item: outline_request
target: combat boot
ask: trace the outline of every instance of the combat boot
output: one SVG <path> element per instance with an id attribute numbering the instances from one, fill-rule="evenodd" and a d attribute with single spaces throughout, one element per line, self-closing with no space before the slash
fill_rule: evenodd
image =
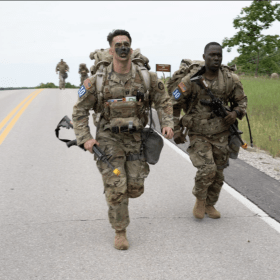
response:
<path id="1" fill-rule="evenodd" d="M 217 219 L 221 217 L 220 212 L 216 210 L 214 206 L 212 205 L 206 205 L 205 208 L 205 212 L 208 216 L 209 217 L 213 219 Z"/>
<path id="2" fill-rule="evenodd" d="M 196 202 L 193 209 L 193 213 L 194 217 L 198 219 L 202 219 L 204 218 L 205 210 L 205 200 L 202 200 L 196 199 Z"/>
<path id="3" fill-rule="evenodd" d="M 126 230 L 118 231 L 116 230 L 115 240 L 114 243 L 114 247 L 119 250 L 127 250 L 129 248 L 129 244 L 127 239 L 126 236 Z"/>

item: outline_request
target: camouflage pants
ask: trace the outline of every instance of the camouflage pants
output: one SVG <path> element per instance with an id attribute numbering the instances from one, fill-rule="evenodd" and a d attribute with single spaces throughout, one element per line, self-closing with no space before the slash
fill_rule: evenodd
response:
<path id="1" fill-rule="evenodd" d="M 117 230 L 123 230 L 129 225 L 129 217 L 128 206 L 129 198 L 135 198 L 141 196 L 144 191 L 144 179 L 149 175 L 149 165 L 144 161 L 139 160 L 131 161 L 126 161 L 126 155 L 131 154 L 139 154 L 141 142 L 141 138 L 140 133 L 128 134 L 130 133 L 113 134 L 108 130 L 104 131 L 98 131 L 97 140 L 100 144 L 100 148 L 104 151 L 106 155 L 112 155 L 110 161 L 114 167 L 118 168 L 121 172 L 119 176 L 116 176 L 106 164 L 100 161 L 97 161 L 97 166 L 102 176 L 107 204 L 108 204 L 109 208 L 108 212 L 109 220 L 113 228 Z"/>
<path id="2" fill-rule="evenodd" d="M 88 77 L 88 75 L 81 75 L 80 79 L 81 83 L 80 86 L 82 86 L 85 79 L 86 80 Z"/>
<path id="3" fill-rule="evenodd" d="M 224 180 L 223 169 L 227 167 L 227 163 L 229 158 L 229 153 L 227 149 L 228 138 L 227 133 L 226 135 L 216 139 L 213 142 L 205 137 L 199 136 L 190 137 L 190 145 L 187 151 L 194 166 L 198 169 L 195 178 L 195 185 L 192 192 L 198 199 L 202 200 L 206 200 L 206 205 L 214 205 L 218 200 L 219 196 Z"/>
<path id="4" fill-rule="evenodd" d="M 65 74 L 60 72 L 59 75 L 59 87 L 60 89 L 63 88 L 65 89 L 65 78 L 64 80 L 63 75 Z"/>

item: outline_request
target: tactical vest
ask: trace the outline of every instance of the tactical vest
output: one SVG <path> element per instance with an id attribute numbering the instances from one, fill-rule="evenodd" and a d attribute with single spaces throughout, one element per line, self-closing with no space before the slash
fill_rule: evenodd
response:
<path id="1" fill-rule="evenodd" d="M 64 63 L 59 63 L 58 67 L 59 65 L 59 70 L 62 74 L 65 73 L 66 69 L 66 64 Z"/>
<path id="2" fill-rule="evenodd" d="M 99 112 L 96 117 L 95 122 L 98 122 L 100 117 L 105 120 L 104 130 L 109 128 L 113 131 L 118 127 L 120 132 L 122 127 L 131 127 L 135 130 L 139 130 L 144 128 L 148 121 L 146 109 L 148 108 L 150 84 L 151 86 L 149 71 L 144 67 L 140 67 L 132 62 L 131 73 L 131 78 L 124 85 L 120 84 L 116 84 L 111 80 L 111 76 L 108 72 L 108 67 L 100 66 L 96 74 L 96 88 L 98 99 L 98 107 L 97 111 Z M 137 91 L 144 93 L 144 102 L 136 102 Z M 110 100 L 115 100 L 117 99 L 124 100 L 122 101 L 111 102 Z M 129 97 L 133 97 L 134 101 L 127 101 Z"/>
<path id="3" fill-rule="evenodd" d="M 203 90 L 196 84 L 192 84 L 192 95 L 195 94 L 196 98 L 193 103 L 190 109 L 190 114 L 184 115 L 181 121 L 182 125 L 185 126 L 195 133 L 199 133 L 209 135 L 213 135 L 228 130 L 230 126 L 225 122 L 223 118 L 215 115 L 211 110 L 211 108 L 209 108 L 208 112 L 203 112 L 192 114 L 191 109 L 195 106 L 206 106 L 199 104 L 200 100 L 211 100 L 208 94 Z M 218 76 L 218 80 L 217 85 L 212 85 L 210 89 L 214 95 L 224 102 L 224 105 L 227 105 L 228 101 L 228 95 L 233 89 L 233 82 L 232 71 L 230 67 L 222 65 L 220 69 L 222 74 Z"/>

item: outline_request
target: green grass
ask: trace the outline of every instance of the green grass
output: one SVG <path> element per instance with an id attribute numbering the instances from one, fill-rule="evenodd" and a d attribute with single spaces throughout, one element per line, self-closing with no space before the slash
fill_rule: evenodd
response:
<path id="1" fill-rule="evenodd" d="M 247 111 L 251 127 L 253 138 L 254 146 L 264 150 L 269 151 L 271 155 L 280 157 L 280 80 L 273 80 L 265 78 L 249 78 L 243 77 L 241 81 L 244 87 L 244 91 L 248 98 L 248 106 Z M 249 132 L 245 116 L 242 121 L 239 121 L 239 129 L 243 131 L 242 138 L 249 144 L 250 143 Z"/>

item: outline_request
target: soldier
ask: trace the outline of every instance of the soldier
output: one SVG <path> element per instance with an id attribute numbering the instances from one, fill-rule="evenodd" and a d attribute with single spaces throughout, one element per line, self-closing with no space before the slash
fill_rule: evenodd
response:
<path id="1" fill-rule="evenodd" d="M 62 87 L 65 91 L 65 80 L 66 78 L 64 77 L 67 77 L 67 73 L 65 72 L 69 71 L 69 67 L 66 62 L 62 61 L 64 60 L 62 58 L 61 61 L 57 64 L 56 69 L 56 73 L 57 75 L 59 70 L 59 87 L 61 91 Z"/>
<path id="2" fill-rule="evenodd" d="M 73 109 L 73 124 L 78 145 L 83 145 L 84 148 L 92 153 L 92 148 L 96 143 L 108 155 L 112 155 L 110 161 L 114 167 L 120 170 L 120 175 L 116 176 L 105 163 L 97 160 L 97 166 L 102 176 L 107 204 L 109 208 L 108 213 L 110 223 L 116 234 L 114 242 L 115 249 L 126 250 L 129 246 L 126 236 L 126 228 L 129 224 L 128 202 L 130 198 L 140 197 L 144 191 L 144 179 L 149 175 L 149 166 L 140 153 L 141 141 L 141 131 L 148 122 L 148 113 L 149 99 L 154 102 L 160 121 L 162 133 L 166 138 L 171 139 L 173 135 L 172 105 L 170 97 L 165 91 L 164 85 L 157 77 L 156 73 L 149 72 L 131 61 L 131 36 L 126 30 L 114 30 L 107 37 L 110 47 L 110 53 L 113 57 L 113 63 L 105 62 L 103 72 L 99 72 L 86 80 L 78 92 L 79 98 Z M 94 122 L 97 127 L 96 139 L 91 136 L 88 124 L 88 116 L 91 109 L 95 110 Z M 136 101 L 123 101 L 127 97 Z"/>
<path id="3" fill-rule="evenodd" d="M 85 63 L 81 63 L 79 66 L 79 72 L 77 73 L 81 74 L 81 78 L 80 76 L 81 82 L 80 86 L 82 86 L 82 85 L 85 79 L 86 80 L 88 78 L 88 74 L 89 72 L 88 68 L 87 68 Z"/>
<path id="4" fill-rule="evenodd" d="M 185 142 L 185 137 L 179 127 L 187 127 L 190 140 L 190 145 L 187 151 L 193 164 L 198 170 L 195 177 L 195 185 L 192 192 L 196 198 L 196 202 L 193 211 L 194 218 L 203 219 L 206 212 L 210 218 L 220 218 L 220 212 L 216 210 L 214 206 L 218 200 L 220 191 L 224 180 L 223 170 L 228 166 L 229 154 L 231 150 L 229 146 L 228 138 L 230 134 L 229 128 L 231 124 L 235 123 L 237 117 L 241 120 L 246 113 L 247 98 L 244 94 L 242 85 L 237 75 L 230 71 L 229 67 L 221 65 L 222 59 L 222 46 L 214 41 L 205 46 L 203 57 L 205 61 L 205 72 L 203 76 L 214 95 L 222 100 L 226 106 L 230 100 L 234 104 L 233 109 L 225 118 L 219 117 L 212 112 L 211 107 L 200 103 L 201 100 L 211 99 L 197 84 L 190 81 L 190 77 L 202 66 L 195 65 L 196 71 L 188 73 L 174 91 L 172 97 L 173 103 L 174 125 L 174 140 L 177 144 Z M 180 119 L 181 108 L 186 114 Z"/>

